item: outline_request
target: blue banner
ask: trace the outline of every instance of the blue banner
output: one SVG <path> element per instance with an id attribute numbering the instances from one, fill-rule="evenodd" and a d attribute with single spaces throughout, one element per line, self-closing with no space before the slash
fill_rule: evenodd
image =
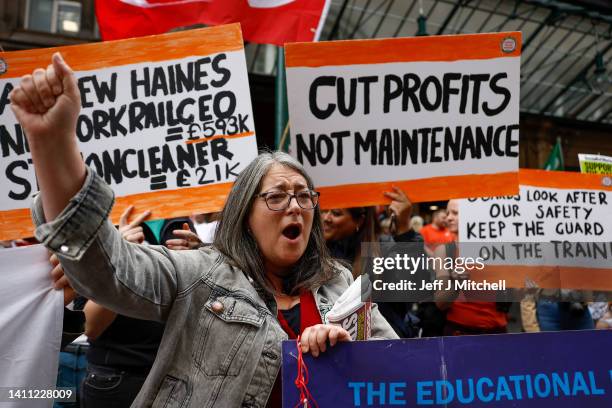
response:
<path id="1" fill-rule="evenodd" d="M 593 330 L 523 334 L 493 335 L 340 343 L 314 359 L 309 353 L 303 356 L 310 375 L 308 388 L 319 407 L 426 407 L 430 406 L 459 407 L 567 407 L 612 408 L 612 330 Z M 283 345 L 283 408 L 295 407 L 299 400 L 299 392 L 295 385 L 298 355 L 295 341 L 285 341 Z"/>

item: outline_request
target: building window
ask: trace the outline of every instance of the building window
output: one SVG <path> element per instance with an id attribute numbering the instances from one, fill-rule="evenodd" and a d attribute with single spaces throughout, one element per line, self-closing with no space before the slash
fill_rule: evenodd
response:
<path id="1" fill-rule="evenodd" d="M 26 24 L 26 28 L 32 30 L 63 34 L 64 35 L 78 35 L 81 28 L 81 20 L 82 6 L 80 2 L 63 0 L 29 0 L 26 7 L 27 17 Z"/>
<path id="2" fill-rule="evenodd" d="M 81 24 L 81 4 L 77 2 L 60 0 L 55 2 L 54 7 L 52 30 L 52 32 L 55 32 L 67 35 L 76 35 L 79 33 Z"/>
<path id="3" fill-rule="evenodd" d="M 53 0 L 29 0 L 27 3 L 27 9 L 26 28 L 32 30 L 38 31 L 51 32 L 51 24 L 52 20 L 51 17 L 53 13 Z"/>

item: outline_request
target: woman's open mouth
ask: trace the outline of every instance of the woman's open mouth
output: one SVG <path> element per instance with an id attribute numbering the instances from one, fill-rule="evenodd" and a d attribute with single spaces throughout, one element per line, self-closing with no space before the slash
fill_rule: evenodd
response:
<path id="1" fill-rule="evenodd" d="M 299 237 L 302 231 L 302 228 L 300 224 L 291 224 L 287 226 L 282 230 L 283 237 L 284 236 L 288 239 L 293 241 Z"/>

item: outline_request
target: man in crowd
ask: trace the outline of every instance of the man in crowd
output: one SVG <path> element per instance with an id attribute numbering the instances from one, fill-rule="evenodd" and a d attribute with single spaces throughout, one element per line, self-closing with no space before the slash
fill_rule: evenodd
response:
<path id="1" fill-rule="evenodd" d="M 420 231 L 425 243 L 425 250 L 428 256 L 432 256 L 434 250 L 437 245 L 444 244 L 454 241 L 453 233 L 447 229 L 446 218 L 446 209 L 439 209 L 434 212 L 432 216 L 432 222 L 429 224 L 422 227 Z"/>
<path id="2" fill-rule="evenodd" d="M 507 332 L 507 315 L 510 304 L 491 301 L 495 296 L 489 292 L 470 290 L 440 290 L 436 295 L 436 304 L 438 308 L 446 312 L 446 323 L 444 329 L 444 335 L 448 336 L 469 334 L 473 335 L 480 334 L 494 334 Z M 449 231 L 456 237 L 458 236 L 459 220 L 459 200 L 449 200 L 447 207 L 447 221 Z M 465 270 L 462 274 L 453 270 L 438 269 L 435 278 L 444 280 L 444 289 L 447 285 L 447 281 L 469 279 L 469 271 Z M 456 241 L 442 245 L 438 245 L 434 251 L 434 256 L 443 259 L 447 257 L 456 258 L 458 254 Z"/>

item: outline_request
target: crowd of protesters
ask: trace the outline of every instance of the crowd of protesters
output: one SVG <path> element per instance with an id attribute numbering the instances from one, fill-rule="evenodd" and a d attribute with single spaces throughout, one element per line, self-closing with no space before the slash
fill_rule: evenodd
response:
<path id="1" fill-rule="evenodd" d="M 153 366 L 163 336 L 165 325 L 159 321 L 139 319 L 117 313 L 77 294 L 71 289 L 56 255 L 50 257 L 57 286 L 69 291 L 66 300 L 70 307 L 66 310 L 64 332 L 57 386 L 79 388 L 79 403 L 56 403 L 57 407 L 68 406 L 98 407 L 129 407 L 135 399 Z M 352 270 L 353 278 L 365 272 L 361 243 L 409 242 L 421 244 L 424 252 L 431 256 L 438 256 L 455 251 L 458 231 L 458 206 L 456 200 L 451 200 L 446 208 L 437 210 L 430 214 L 415 215 L 407 193 L 395 188 L 386 195 L 392 201 L 388 207 L 363 207 L 322 210 L 319 215 L 326 246 L 331 256 Z M 385 302 L 378 305 L 381 313 L 399 337 L 404 338 L 424 336 L 508 333 L 509 303 L 470 301 L 468 293 L 447 293 L 436 302 Z M 141 245 L 163 245 L 176 251 L 197 249 L 212 244 L 218 223 L 219 214 L 195 215 L 191 217 L 165 220 L 146 220 L 153 215 L 148 210 L 130 219 L 133 207 L 129 207 L 123 215 L 117 229 L 125 241 Z M 525 301 L 520 303 L 520 317 L 516 311 L 510 319 L 523 320 L 521 330 L 526 332 L 571 329 L 612 328 L 612 305 L 604 303 L 576 304 L 553 302 L 545 298 L 532 301 L 531 313 Z M 279 318 L 284 326 L 288 325 L 294 336 L 301 331 L 300 315 L 294 311 L 301 303 L 292 299 L 281 308 L 279 301 Z M 31 244 L 32 240 L 1 243 L 4 247 Z M 420 219 L 432 220 L 417 231 Z M 557 314 L 549 312 L 553 307 Z"/>
<path id="2" fill-rule="evenodd" d="M 101 407 L 129 407 L 137 396 L 153 366 L 163 336 L 165 325 L 158 321 L 138 319 L 117 313 L 77 294 L 71 289 L 56 255 L 50 257 L 57 286 L 71 291 L 65 301 L 70 304 L 65 316 L 65 337 L 60 358 L 58 386 L 79 388 L 79 403 L 56 403 L 58 407 L 66 406 Z M 430 214 L 416 215 L 407 193 L 397 188 L 386 194 L 391 201 L 388 207 L 361 207 L 324 210 L 319 213 L 326 246 L 331 256 L 352 270 L 353 278 L 365 272 L 361 243 L 409 242 L 420 244 L 423 251 L 435 257 L 455 251 L 458 231 L 458 203 L 451 199 L 446 208 L 437 210 Z M 470 293 L 447 292 L 435 302 L 391 302 L 379 303 L 379 310 L 398 336 L 402 338 L 447 335 L 508 333 L 509 303 L 470 301 Z M 195 215 L 191 217 L 165 220 L 147 220 L 152 215 L 149 210 L 131 218 L 133 207 L 129 207 L 122 216 L 117 229 L 125 241 L 141 245 L 163 245 L 174 250 L 193 250 L 213 244 L 219 214 Z M 608 303 L 595 303 L 580 306 L 567 303 L 551 302 L 545 298 L 535 301 L 532 314 L 526 311 L 525 302 L 521 302 L 521 316 L 515 315 L 512 319 L 522 319 L 522 331 L 604 328 L 612 327 L 612 312 Z M 278 319 L 294 337 L 302 331 L 301 315 L 295 311 L 301 303 L 294 299 L 279 307 Z M 417 232 L 414 227 L 414 218 L 432 220 Z M 20 240 L 13 242 L 2 242 L 3 246 L 27 245 L 32 242 Z M 552 308 L 568 312 L 567 316 L 540 312 Z M 375 245 L 373 251 L 379 251 L 367 256 L 380 255 L 381 247 Z"/>
<path id="3" fill-rule="evenodd" d="M 34 203 L 33 214 L 41 240 L 50 250 L 56 288 L 65 289 L 66 314 L 58 385 L 79 387 L 81 407 L 109 407 L 146 406 L 170 396 L 180 405 L 189 390 L 191 402 L 229 406 L 280 406 L 279 370 L 280 341 L 299 336 L 302 351 L 317 356 L 340 341 L 351 341 L 347 330 L 326 323 L 320 311 L 328 310 L 354 279 L 366 272 L 365 256 L 380 255 L 385 242 L 410 242 L 420 249 L 410 256 L 455 256 L 460 216 L 456 199 L 432 214 L 416 214 L 407 192 L 395 187 L 384 194 L 390 202 L 385 208 L 367 207 L 320 210 L 315 185 L 299 163 L 284 153 L 262 153 L 236 179 L 222 213 L 185 219 L 146 221 L 156 216 L 147 211 L 131 218 L 132 207 L 125 212 L 117 229 L 106 218 L 114 202 L 111 189 L 85 166 L 76 146 L 74 131 L 80 103 L 74 74 L 58 54 L 50 67 L 23 79 L 11 94 L 12 106 L 28 138 L 42 193 Z M 450 291 L 437 294 L 434 302 L 386 302 L 373 306 L 372 338 L 388 339 L 427 336 L 508 333 L 510 303 L 477 301 L 470 293 Z M 520 304 L 526 331 L 611 327 L 610 305 L 588 305 L 556 303 L 534 297 L 532 306 Z M 421 270 L 421 278 L 465 279 L 448 270 Z M 362 243 L 369 243 L 370 253 L 364 255 Z"/>

